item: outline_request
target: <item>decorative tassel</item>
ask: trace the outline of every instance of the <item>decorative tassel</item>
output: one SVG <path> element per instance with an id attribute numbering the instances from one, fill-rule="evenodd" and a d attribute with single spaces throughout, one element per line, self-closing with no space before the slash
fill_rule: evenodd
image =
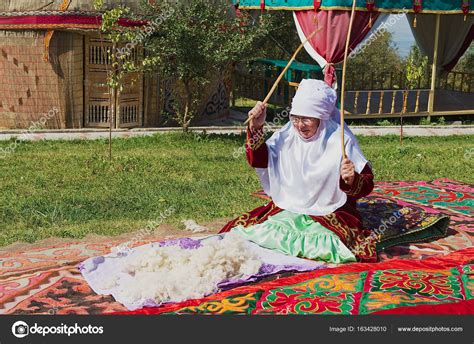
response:
<path id="1" fill-rule="evenodd" d="M 369 13 L 370 13 L 369 22 L 368 24 L 369 28 L 372 28 L 373 24 L 372 12 L 374 11 L 375 5 L 375 0 L 366 0 L 366 7 Z"/>
<path id="2" fill-rule="evenodd" d="M 265 0 L 260 0 L 260 8 L 262 12 L 265 10 Z"/>
<path id="3" fill-rule="evenodd" d="M 54 34 L 54 30 L 48 30 L 45 35 L 44 40 L 44 47 L 43 58 L 44 62 L 49 62 L 49 51 L 50 43 L 52 39 Z M 66 11 L 69 7 L 70 5 L 72 0 L 63 0 L 59 8 L 59 11 Z"/>
<path id="4" fill-rule="evenodd" d="M 240 17 L 241 15 L 240 9 L 239 8 L 240 4 L 240 0 L 237 0 L 234 6 L 234 9 L 236 17 Z"/>
<path id="5" fill-rule="evenodd" d="M 321 3 L 321 1 L 315 0 L 314 0 L 313 4 L 314 8 L 313 22 L 315 25 L 317 29 L 318 27 L 318 19 L 317 15 L 320 9 Z"/>
<path id="6" fill-rule="evenodd" d="M 43 58 L 44 62 L 49 62 L 49 49 L 51 40 L 54 34 L 54 30 L 48 30 L 45 35 L 44 40 L 44 45 Z"/>
<path id="7" fill-rule="evenodd" d="M 320 2 L 315 0 L 314 3 L 314 12 L 312 20 L 315 25 L 316 29 L 319 28 L 318 17 L 317 15 L 319 11 L 321 3 Z"/>
<path id="8" fill-rule="evenodd" d="M 413 10 L 415 14 L 420 13 L 422 10 L 422 0 L 414 0 L 413 3 Z"/>
<path id="9" fill-rule="evenodd" d="M 59 10 L 62 11 L 66 11 L 68 8 L 72 0 L 64 0 L 62 4 L 60 6 Z"/>
<path id="10" fill-rule="evenodd" d="M 413 10 L 415 14 L 415 17 L 413 23 L 413 27 L 416 28 L 417 26 L 417 14 L 421 12 L 422 10 L 422 0 L 414 0 L 413 3 Z"/>
<path id="11" fill-rule="evenodd" d="M 462 0 L 462 4 L 461 7 L 464 14 L 464 21 L 467 21 L 467 15 L 469 14 L 470 8 L 469 0 Z"/>
<path id="12" fill-rule="evenodd" d="M 374 11 L 375 7 L 375 0 L 366 0 L 366 7 L 369 12 L 370 12 Z"/>
<path id="13" fill-rule="evenodd" d="M 319 11 L 321 6 L 321 1 L 319 0 L 314 0 L 313 3 L 314 9 L 315 11 Z"/>

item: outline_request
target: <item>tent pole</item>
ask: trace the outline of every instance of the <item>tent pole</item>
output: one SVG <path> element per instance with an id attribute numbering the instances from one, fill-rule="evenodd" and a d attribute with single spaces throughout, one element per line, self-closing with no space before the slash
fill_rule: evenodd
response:
<path id="1" fill-rule="evenodd" d="M 346 79 L 347 61 L 349 48 L 352 29 L 355 13 L 356 4 L 356 0 L 353 0 L 350 21 L 346 41 L 344 56 L 343 65 L 341 87 L 341 107 L 340 116 L 341 134 L 342 154 L 343 158 L 346 158 L 344 136 L 344 114 L 345 110 L 344 106 L 345 94 L 345 83 Z"/>
<path id="2" fill-rule="evenodd" d="M 431 85 L 428 104 L 428 120 L 431 120 L 431 115 L 434 110 L 434 103 L 436 83 L 437 70 L 438 56 L 439 38 L 440 28 L 440 21 L 441 15 L 436 13 L 436 18 L 435 39 L 434 46 L 433 59 L 432 70 Z"/>

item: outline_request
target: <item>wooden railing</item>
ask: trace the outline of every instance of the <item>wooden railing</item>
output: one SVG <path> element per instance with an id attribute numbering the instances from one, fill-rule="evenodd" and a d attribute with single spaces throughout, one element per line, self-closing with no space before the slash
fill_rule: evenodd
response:
<path id="1" fill-rule="evenodd" d="M 405 71 L 395 72 L 386 72 L 378 73 L 372 72 L 360 73 L 350 72 L 347 77 L 346 86 L 348 90 L 381 90 L 404 89 L 406 88 L 406 80 Z M 419 89 L 429 88 L 430 84 L 430 80 L 425 77 L 419 77 L 416 82 L 416 88 Z"/>
<path id="2" fill-rule="evenodd" d="M 249 99 L 260 100 L 264 99 L 275 81 L 274 79 L 264 77 L 241 71 L 235 71 L 233 75 L 232 100 L 234 106 L 236 97 L 248 98 Z M 287 106 L 295 94 L 297 83 L 293 83 L 282 80 L 270 99 L 269 103 L 283 106 Z"/>
<path id="3" fill-rule="evenodd" d="M 412 90 L 398 89 L 399 85 L 395 88 L 385 88 L 399 80 L 404 80 L 399 74 L 391 73 L 382 74 L 376 78 L 374 74 L 361 75 L 358 80 L 354 74 L 348 80 L 348 89 L 345 99 L 345 111 L 348 117 L 355 119 L 368 118 L 384 118 L 397 117 L 401 115 L 409 117 L 439 115 L 465 115 L 474 114 L 474 105 L 470 95 L 465 93 L 474 91 L 473 82 L 473 74 L 455 72 L 451 72 L 446 79 L 439 81 L 441 87 L 437 88 L 436 94 L 455 91 L 458 95 L 462 95 L 463 100 L 468 99 L 464 107 L 459 106 L 454 108 L 440 110 L 435 107 L 435 111 L 431 112 L 428 109 L 430 90 L 426 85 L 427 81 L 420 78 L 419 83 L 422 87 Z M 233 77 L 232 105 L 235 105 L 235 99 L 241 97 L 256 100 L 263 100 L 275 80 L 240 71 L 235 71 Z M 277 89 L 270 99 L 269 103 L 286 107 L 290 104 L 299 83 L 281 81 Z M 400 86 L 406 86 L 402 82 Z"/>
<path id="4" fill-rule="evenodd" d="M 407 88 L 404 70 L 399 72 L 387 72 L 377 73 L 373 72 L 361 73 L 348 73 L 346 84 L 348 90 L 380 90 L 403 89 Z M 469 93 L 474 93 L 474 73 L 461 72 L 457 71 L 452 71 L 448 73 L 444 73 L 438 78 L 437 89 L 447 90 Z M 430 76 L 420 76 L 415 83 L 417 89 L 430 89 Z"/>
<path id="5" fill-rule="evenodd" d="M 460 92 L 473 93 L 474 91 L 474 73 L 469 73 L 456 71 L 452 71 L 443 75 L 442 75 L 438 83 L 438 88 L 441 89 Z"/>
<path id="6" fill-rule="evenodd" d="M 417 89 L 415 90 L 380 90 L 358 91 L 348 91 L 346 95 L 345 108 L 345 112 L 352 117 L 359 118 L 371 116 L 384 117 L 394 117 L 402 115 L 400 114 L 414 116 L 416 115 L 421 116 L 428 114 L 428 101 L 430 89 Z"/>

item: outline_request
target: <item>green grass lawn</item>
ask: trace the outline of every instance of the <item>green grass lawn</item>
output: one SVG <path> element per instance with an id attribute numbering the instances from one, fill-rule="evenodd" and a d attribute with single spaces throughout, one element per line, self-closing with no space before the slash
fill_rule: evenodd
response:
<path id="1" fill-rule="evenodd" d="M 232 217 L 262 204 L 262 200 L 251 197 L 249 193 L 260 187 L 254 169 L 247 166 L 244 155 L 237 159 L 233 157 L 234 151 L 243 145 L 244 137 L 239 135 L 184 135 L 177 132 L 146 137 L 114 140 L 114 158 L 110 162 L 107 157 L 107 141 L 46 141 L 20 143 L 14 153 L 0 160 L 0 217 L 0 247 L 19 240 L 32 242 L 53 236 L 78 238 L 90 233 L 105 235 L 114 235 L 138 230 L 171 207 L 175 211 L 165 222 L 176 226 L 184 219 L 193 219 L 200 222 Z M 465 155 L 466 151 L 474 147 L 474 142 L 470 136 L 459 137 L 406 138 L 403 148 L 399 146 L 398 137 L 361 137 L 360 141 L 363 151 L 373 165 L 376 179 L 381 181 L 400 180 L 431 180 L 442 176 L 473 184 L 474 156 Z M 0 142 L 0 148 L 5 148 L 11 142 Z"/>

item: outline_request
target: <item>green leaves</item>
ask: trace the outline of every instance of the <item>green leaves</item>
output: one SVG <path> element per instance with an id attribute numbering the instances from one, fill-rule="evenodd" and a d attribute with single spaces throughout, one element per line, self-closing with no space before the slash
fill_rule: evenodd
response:
<path id="1" fill-rule="evenodd" d="M 419 83 L 419 79 L 426 79 L 428 76 L 427 68 L 428 66 L 428 57 L 422 55 L 421 52 L 417 46 L 413 46 L 407 58 L 406 67 L 406 83 L 407 89 L 412 89 L 416 88 Z"/>
<path id="2" fill-rule="evenodd" d="M 104 6 L 104 0 L 94 0 L 93 2 L 93 6 L 95 10 L 101 10 Z"/>
<path id="3" fill-rule="evenodd" d="M 175 96 L 176 111 L 174 119 L 184 127 L 188 124 L 196 112 L 199 103 L 196 99 L 207 85 L 225 72 L 232 63 L 251 60 L 258 56 L 260 50 L 256 49 L 272 29 L 276 26 L 272 16 L 262 16 L 258 22 L 246 13 L 237 18 L 227 0 L 194 0 L 190 1 L 157 1 L 154 6 L 145 1 L 141 2 L 142 10 L 139 18 L 148 22 L 147 28 L 125 28 L 118 25 L 119 19 L 125 16 L 135 17 L 129 8 L 120 7 L 105 11 L 102 18 L 102 30 L 112 42 L 123 46 L 132 42 L 144 47 L 145 55 L 138 60 L 125 61 L 124 54 L 118 57 L 114 55 L 113 72 L 109 78 L 109 87 L 122 88 L 123 74 L 131 71 L 158 72 L 162 78 L 172 78 L 186 90 Z M 98 7 L 102 1 L 96 0 Z"/>
<path id="4" fill-rule="evenodd" d="M 469 48 L 460 60 L 455 69 L 463 72 L 472 73 L 474 70 L 474 45 L 471 44 Z"/>
<path id="5" fill-rule="evenodd" d="M 379 30 L 375 39 L 372 40 L 364 46 L 363 50 L 358 52 L 348 59 L 348 66 L 349 72 L 358 75 L 368 74 L 368 70 L 373 71 L 378 74 L 389 73 L 393 72 L 395 74 L 402 70 L 402 66 L 403 62 L 402 58 L 398 55 L 398 51 L 393 41 L 393 36 L 391 32 L 386 30 Z"/>

